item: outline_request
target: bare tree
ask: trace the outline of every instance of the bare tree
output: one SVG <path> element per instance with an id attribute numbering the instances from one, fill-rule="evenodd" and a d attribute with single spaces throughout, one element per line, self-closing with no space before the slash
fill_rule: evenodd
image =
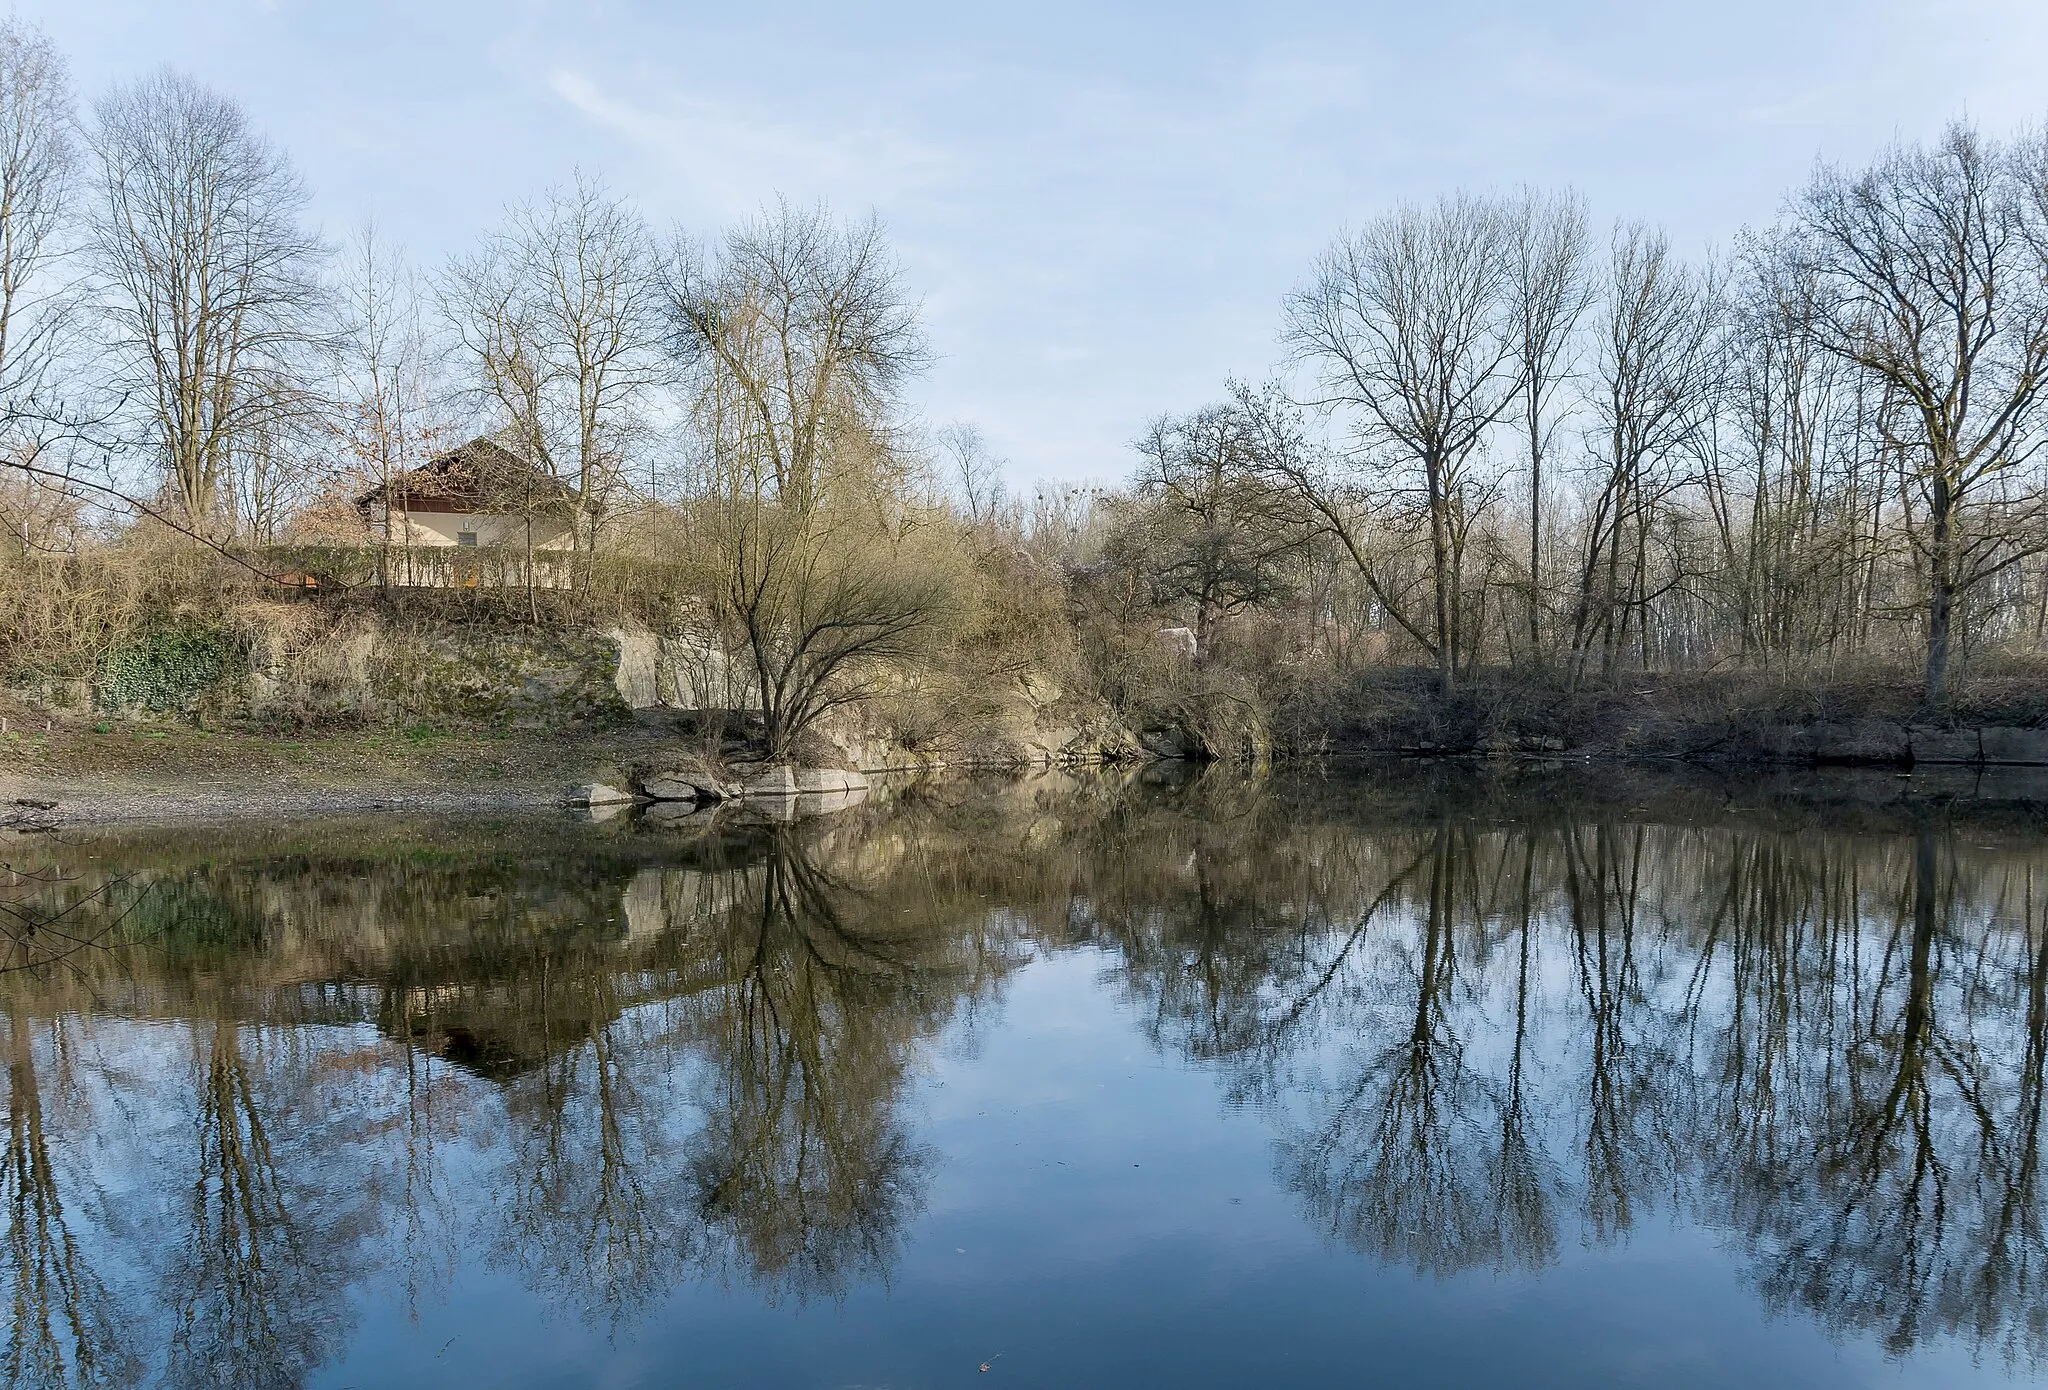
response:
<path id="1" fill-rule="evenodd" d="M 15 18 L 0 21 L 0 414 L 13 430 L 34 438 L 56 413 L 54 373 L 75 308 L 75 295 L 60 270 L 69 249 L 66 233 L 75 173 L 74 114 L 66 67 L 46 36 Z"/>
<path id="2" fill-rule="evenodd" d="M 360 484 L 382 490 L 387 498 L 397 488 L 399 511 L 404 511 L 403 479 L 447 439 L 438 412 L 437 354 L 422 319 L 422 288 L 413 267 L 368 223 L 360 228 L 346 247 L 338 292 L 341 320 L 334 338 L 334 410 L 330 422 Z M 409 552 L 411 533 L 409 526 L 394 538 L 388 515 L 373 537 L 380 548 L 379 583 L 390 583 L 394 539 Z"/>
<path id="3" fill-rule="evenodd" d="M 625 499 L 633 454 L 646 435 L 648 398 L 663 378 L 660 301 L 651 240 L 637 212 L 598 182 L 579 174 L 568 187 L 552 189 L 536 202 L 516 206 L 478 252 L 452 262 L 439 287 L 442 309 L 474 374 L 475 389 L 504 425 L 507 442 L 530 463 L 575 492 L 574 545 L 593 550 L 599 529 Z"/>
<path id="4" fill-rule="evenodd" d="M 1526 188 L 1507 209 L 1511 255 L 1511 343 L 1519 377 L 1520 401 L 1528 464 L 1528 635 L 1530 660 L 1541 661 L 1545 653 L 1543 623 L 1546 460 L 1550 436 L 1555 427 L 1554 396 L 1570 375 L 1577 326 L 1592 300 L 1592 280 L 1588 272 L 1590 237 L 1583 201 L 1574 193 L 1549 194 Z"/>
<path id="5" fill-rule="evenodd" d="M 1207 661 L 1220 619 L 1231 612 L 1286 597 L 1298 586 L 1297 561 L 1313 531 L 1308 514 L 1293 487 L 1278 485 L 1262 448 L 1269 437 L 1267 423 L 1244 398 L 1183 415 L 1159 417 L 1136 444 L 1141 460 L 1136 485 L 1138 512 L 1118 540 L 1159 598 L 1193 605 L 1196 662 Z"/>
<path id="6" fill-rule="evenodd" d="M 1932 706 L 1947 700 L 1953 619 L 1959 598 L 2040 547 L 2014 520 L 2039 506 L 2038 491 L 2012 496 L 1999 486 L 2039 451 L 2044 379 L 2048 381 L 2048 207 L 2044 207 L 2042 141 L 2005 145 L 1957 123 L 1932 148 L 1898 145 L 1860 174 L 1822 166 L 1794 207 L 1791 233 L 1802 261 L 1820 281 L 1815 327 L 1826 347 L 1875 379 L 1894 403 L 1873 422 L 1901 465 L 1909 535 L 1924 575 L 1926 634 L 1923 693 Z"/>
<path id="7" fill-rule="evenodd" d="M 287 158 L 253 130 L 240 106 L 180 74 L 167 70 L 116 89 L 98 103 L 92 141 L 98 176 L 98 202 L 89 228 L 118 387 L 136 417 L 140 444 L 152 452 L 184 522 L 201 535 L 216 532 L 237 439 L 274 410 L 274 399 L 261 383 L 300 378 L 319 297 L 318 273 L 325 249 L 299 222 L 307 194 Z"/>
<path id="8" fill-rule="evenodd" d="M 842 226 L 823 208 L 800 209 L 785 202 L 732 231 L 715 254 L 683 243 L 669 261 L 668 300 L 678 350 L 694 371 L 699 405 L 710 409 L 712 456 L 728 487 L 741 483 L 800 507 L 826 492 L 842 462 L 859 469 L 878 457 L 871 449 L 845 447 L 892 417 L 902 385 L 929 360 L 916 309 L 875 221 Z"/>
<path id="9" fill-rule="evenodd" d="M 1341 239 L 1320 257 L 1310 285 L 1288 296 L 1283 333 L 1298 358 L 1319 374 L 1318 406 L 1350 412 L 1360 444 L 1357 463 L 1423 500 L 1433 611 L 1426 627 L 1396 610 L 1395 616 L 1435 660 L 1442 688 L 1450 690 L 1467 649 L 1461 580 L 1467 528 L 1491 495 L 1490 483 L 1471 468 L 1486 435 L 1514 399 L 1516 342 L 1506 315 L 1512 262 L 1508 217 L 1495 201 L 1459 193 L 1428 207 L 1405 207 Z"/>
<path id="10" fill-rule="evenodd" d="M 1624 224 L 1615 231 L 1602 297 L 1597 364 L 1590 394 L 1595 423 L 1588 444 L 1600 480 L 1585 527 L 1571 634 L 1574 676 L 1583 675 L 1593 643 L 1601 643 L 1603 674 L 1612 676 L 1634 618 L 1648 663 L 1647 608 L 1675 578 L 1668 569 L 1652 577 L 1651 546 L 1664 501 L 1696 478 L 1691 447 L 1716 401 L 1718 363 L 1714 352 L 1719 296 L 1714 279 L 1676 260 L 1663 233 L 1638 224 Z"/>
<path id="11" fill-rule="evenodd" d="M 828 710 L 865 698 L 885 663 L 914 660 L 958 607 L 957 582 L 944 576 L 942 551 L 908 495 L 912 468 L 892 437 L 899 388 L 926 355 L 914 308 L 875 222 L 842 227 L 822 208 L 801 210 L 782 204 L 730 232 L 715 251 L 679 243 L 667 269 L 667 294 L 675 349 L 689 378 L 702 477 L 697 509 L 707 586 L 722 628 L 750 655 L 771 756 Z"/>
<path id="12" fill-rule="evenodd" d="M 223 517 L 233 532 L 260 546 L 275 545 L 286 522 L 308 504 L 332 473 L 322 421 L 322 401 L 301 383 L 281 375 L 265 375 L 250 381 L 242 388 L 255 398 L 232 442 Z"/>
<path id="13" fill-rule="evenodd" d="M 1884 450 L 1863 426 L 1873 383 L 1821 346 L 1813 330 L 1820 282 L 1776 237 L 1745 237 L 1728 300 L 1728 342 L 1724 413 L 1732 452 L 1706 450 L 1703 494 L 1718 542 L 1721 590 L 1741 653 L 1767 663 L 1779 655 L 1793 659 L 1861 641 L 1872 596 L 1871 571 L 1886 550 Z"/>
<path id="14" fill-rule="evenodd" d="M 938 448 L 946 466 L 947 482 L 958 501 L 965 509 L 968 523 L 979 526 L 992 521 L 1007 502 L 1008 493 L 1003 474 L 1007 462 L 994 453 L 980 429 L 971 423 L 955 422 L 940 430 L 937 437 Z"/>

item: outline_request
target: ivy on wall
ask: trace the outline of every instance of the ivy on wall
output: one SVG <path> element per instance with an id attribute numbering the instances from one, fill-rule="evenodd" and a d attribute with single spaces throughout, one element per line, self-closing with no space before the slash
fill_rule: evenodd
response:
<path id="1" fill-rule="evenodd" d="M 147 628 L 129 634 L 105 653 L 95 685 L 98 702 L 104 707 L 164 712 L 184 709 L 206 691 L 239 670 L 244 663 L 242 648 L 230 632 L 217 628 L 168 626 Z"/>

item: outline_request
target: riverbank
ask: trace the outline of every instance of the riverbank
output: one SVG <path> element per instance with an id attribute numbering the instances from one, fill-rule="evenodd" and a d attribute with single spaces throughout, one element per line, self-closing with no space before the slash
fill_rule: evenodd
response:
<path id="1" fill-rule="evenodd" d="M 286 737 L 203 730 L 186 724 L 96 723 L 37 719 L 28 731 L 18 719 L 0 740 L 0 821 L 240 820 L 360 811 L 452 812 L 560 805 L 569 784 L 600 778 L 623 761 L 655 751 L 661 740 L 638 728 L 555 737 L 419 729 L 354 731 Z"/>
<path id="2" fill-rule="evenodd" d="M 273 731 L 249 725 L 203 726 L 190 717 L 131 719 L 41 707 L 0 695 L 0 826 L 153 820 L 231 821 L 357 813 L 478 814 L 563 806 L 593 784 L 626 797 L 662 768 L 719 768 L 734 785 L 771 768 L 728 765 L 746 754 L 730 739 L 710 756 L 689 712 L 642 708 L 619 720 L 500 725 L 473 719 Z M 1448 698 L 1436 694 L 1425 671 L 1383 670 L 1357 688 L 1321 738 L 1277 740 L 1276 758 L 1313 765 L 1328 756 L 1554 767 L 1666 764 L 1793 780 L 1840 767 L 1913 775 L 1895 790 L 1915 798 L 2048 802 L 2048 694 L 2036 679 L 1981 683 L 1939 717 L 1923 712 L 1897 681 L 1805 686 L 1744 676 L 1647 677 L 1612 688 L 1567 692 L 1524 680 L 1474 681 Z M 1075 724 L 1018 720 L 1009 738 L 940 755 L 911 753 L 892 743 L 822 742 L 795 764 L 868 773 L 946 774 L 1117 761 L 1200 761 L 1209 751 L 1191 728 L 1137 719 L 1135 734 L 1108 717 Z"/>
<path id="3" fill-rule="evenodd" d="M 2048 670 L 2033 665 L 1973 673 L 1941 710 L 1927 708 L 1910 674 L 1892 670 L 1831 674 L 1734 671 L 1644 675 L 1583 687 L 1525 672 L 1480 671 L 1447 695 L 1438 690 L 1433 672 L 1417 668 L 1382 668 L 1364 674 L 1310 719 L 1295 719 L 1306 731 L 1284 742 L 1319 741 L 1328 751 L 1414 755 L 1563 756 L 1596 760 L 1661 759 L 1719 766 L 1801 767 L 1855 765 L 1901 769 L 1939 765 L 2048 766 Z"/>
<path id="4" fill-rule="evenodd" d="M 628 796 L 664 769 L 714 769 L 719 781 L 739 785 L 771 769 L 739 762 L 732 742 L 710 755 L 687 717 L 672 711 L 643 711 L 624 721 L 551 728 L 426 724 L 286 733 L 207 728 L 183 719 L 120 720 L 0 703 L 0 827 L 136 821 L 244 821 L 365 812 L 479 814 L 575 805 L 594 784 Z M 940 757 L 879 745 L 852 752 L 823 740 L 794 761 L 799 775 L 817 769 L 902 777 L 1036 767 L 1077 766 L 1136 755 L 1136 747 L 1087 732 L 1061 731 L 1064 743 L 1006 743 Z"/>

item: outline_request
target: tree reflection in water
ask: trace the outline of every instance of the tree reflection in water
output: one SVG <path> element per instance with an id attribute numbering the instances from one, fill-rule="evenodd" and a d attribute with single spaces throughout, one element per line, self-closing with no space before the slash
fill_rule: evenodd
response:
<path id="1" fill-rule="evenodd" d="M 38 1026 L 17 1013 L 8 1017 L 8 1148 L 0 1188 L 6 1198 L 9 1331 L 3 1357 L 8 1386 L 114 1386 L 132 1382 L 136 1371 L 118 1335 L 113 1297 L 74 1233 L 46 1116 L 48 1082 L 43 1074 L 53 1057 L 60 1070 L 69 1062 L 65 1023 L 54 1020 Z"/>
<path id="2" fill-rule="evenodd" d="M 2038 1161 L 2048 979 L 2035 874 L 2044 859 L 2031 835 L 2004 852 L 1979 853 L 1929 811 L 1864 835 L 1817 833 L 1814 824 L 1660 824 L 1607 811 L 1503 813 L 1456 803 L 1366 824 L 1304 824 L 1295 806 L 1233 821 L 1237 841 L 1210 845 L 1198 812 L 1164 836 L 1185 857 L 1118 891 L 1107 921 L 1160 1044 L 1225 1067 L 1235 1096 L 1285 1100 L 1277 1172 L 1317 1223 L 1366 1254 L 1435 1275 L 1472 1267 L 1535 1268 L 1555 1257 L 1563 1212 L 1576 1211 L 1578 1241 L 1621 1240 L 1653 1208 L 1735 1234 L 1762 1296 L 1843 1332 L 1874 1333 L 1895 1353 L 1950 1335 L 2024 1365 L 2048 1355 Z"/>
<path id="3" fill-rule="evenodd" d="M 1762 1298 L 1901 1352 L 1948 1337 L 2027 1366 L 2048 1356 L 2039 1158 L 2048 991 L 2038 839 L 1926 804 L 1867 814 L 1776 808 L 1739 816 L 1685 787 L 1650 811 L 1555 793 L 1219 780 L 1181 788 L 1022 785 L 950 807 L 920 799 L 822 822 L 677 832 L 492 827 L 395 844 L 371 831 L 222 847 L 175 840 L 47 851 L 122 869 L 103 910 L 132 916 L 142 947 L 0 981 L 9 1056 L 7 1384 L 296 1383 L 347 1345 L 359 1291 L 397 1286 L 410 1302 L 445 1284 L 464 1254 L 488 1259 L 584 1318 L 620 1321 L 701 1277 L 787 1299 L 834 1298 L 890 1276 L 939 1160 L 906 1109 L 910 1083 L 936 1040 L 966 1027 L 1036 953 L 1099 948 L 1154 1046 L 1222 1078 L 1227 1098 L 1270 1117 L 1277 1175 L 1309 1219 L 1370 1257 L 1428 1273 L 1546 1267 L 1567 1243 L 1619 1243 L 1655 1212 L 1727 1233 Z"/>

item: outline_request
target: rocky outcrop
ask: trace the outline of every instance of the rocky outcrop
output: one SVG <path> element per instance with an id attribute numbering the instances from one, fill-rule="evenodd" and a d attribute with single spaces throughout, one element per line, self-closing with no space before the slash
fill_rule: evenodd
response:
<path id="1" fill-rule="evenodd" d="M 1138 742 L 1147 754 L 1159 759 L 1204 759 L 1208 753 L 1201 740 L 1190 731 L 1178 725 L 1164 725 L 1140 730 L 1137 735 Z"/>
<path id="2" fill-rule="evenodd" d="M 739 785 L 741 795 L 750 798 L 774 798 L 813 794 L 867 793 L 870 785 L 868 779 L 861 771 L 776 764 L 743 771 Z"/>
<path id="3" fill-rule="evenodd" d="M 631 792 L 604 783 L 594 782 L 572 788 L 566 798 L 566 805 L 585 807 L 601 807 L 632 803 L 635 798 Z"/>
<path id="4" fill-rule="evenodd" d="M 1750 741 L 1755 757 L 1763 761 L 1796 764 L 1894 766 L 1987 765 L 1994 766 L 2048 766 L 2048 730 L 2007 726 L 1959 727 L 1902 724 L 1877 719 L 1837 723 L 1769 726 L 1755 732 Z"/>
<path id="5" fill-rule="evenodd" d="M 714 802 L 734 798 L 742 793 L 736 782 L 702 759 L 678 757 L 637 771 L 635 783 L 642 796 L 657 802 Z"/>
<path id="6" fill-rule="evenodd" d="M 693 632 L 657 633 L 639 625 L 614 628 L 605 635 L 618 653 L 614 682 L 618 695 L 628 709 L 716 709 L 746 711 L 759 709 L 758 691 L 751 668 L 708 637 Z"/>
<path id="7" fill-rule="evenodd" d="M 627 717 L 630 707 L 620 692 L 620 651 L 605 634 L 545 631 L 517 625 L 441 620 L 403 622 L 372 613 L 353 613 L 331 621 L 317 621 L 311 611 L 281 606 L 249 612 L 245 673 L 210 692 L 205 705 L 222 717 L 297 724 L 427 721 L 443 720 L 546 727 L 616 722 Z"/>
<path id="8" fill-rule="evenodd" d="M 1992 726 L 1978 729 L 1980 749 L 1979 761 L 1988 764 L 2002 764 L 2032 766 L 2048 765 L 2048 730 Z"/>
<path id="9" fill-rule="evenodd" d="M 639 770 L 634 782 L 643 797 L 658 802 L 712 802 L 743 799 L 758 800 L 822 794 L 866 794 L 870 788 L 869 777 L 859 770 L 780 763 L 743 765 L 721 770 L 700 759 L 673 759 Z"/>

